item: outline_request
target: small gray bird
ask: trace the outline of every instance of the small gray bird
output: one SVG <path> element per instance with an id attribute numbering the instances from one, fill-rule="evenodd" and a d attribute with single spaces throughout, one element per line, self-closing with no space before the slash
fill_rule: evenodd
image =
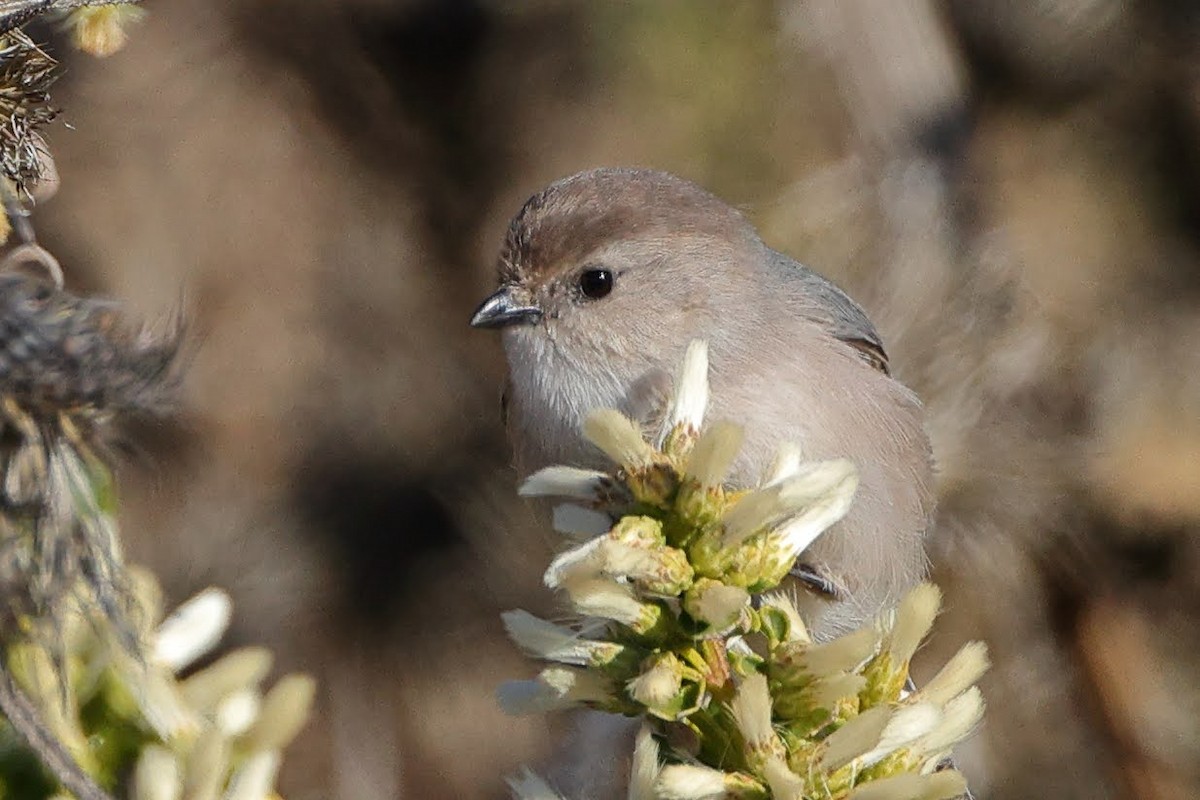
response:
<path id="1" fill-rule="evenodd" d="M 509 367 L 506 414 L 519 472 L 524 476 L 551 464 L 605 467 L 604 457 L 581 435 L 581 423 L 591 409 L 613 407 L 651 427 L 665 407 L 687 344 L 697 338 L 708 342 L 711 391 L 709 419 L 728 419 L 745 426 L 745 444 L 730 474 L 735 486 L 756 483 L 782 441 L 795 442 L 806 459 L 848 458 L 858 466 L 861 482 L 849 514 L 804 552 L 794 572 L 805 590 L 797 594 L 814 635 L 823 639 L 854 626 L 900 598 L 926 571 L 923 541 L 934 508 L 930 447 L 917 397 L 890 376 L 882 341 L 862 309 L 835 285 L 790 258 L 769 248 L 742 214 L 698 186 L 666 173 L 640 169 L 597 169 L 562 179 L 530 198 L 510 224 L 498 262 L 500 288 L 480 306 L 470 324 L 476 328 L 501 328 Z"/>

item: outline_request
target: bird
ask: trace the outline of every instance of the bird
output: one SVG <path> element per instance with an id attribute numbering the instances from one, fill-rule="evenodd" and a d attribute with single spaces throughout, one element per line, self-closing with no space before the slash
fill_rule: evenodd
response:
<path id="1" fill-rule="evenodd" d="M 710 419 L 728 419 L 744 427 L 744 444 L 727 478 L 734 488 L 756 485 L 783 441 L 796 444 L 805 460 L 850 459 L 859 471 L 859 486 L 848 513 L 801 554 L 792 572 L 797 602 L 813 637 L 821 641 L 855 628 L 897 601 L 928 571 L 924 543 L 934 515 L 933 462 L 921 404 L 915 394 L 892 375 L 883 341 L 862 307 L 831 281 L 766 244 L 745 215 L 695 183 L 652 168 L 592 168 L 559 180 L 530 197 L 509 224 L 496 264 L 498 287 L 474 312 L 471 327 L 500 330 L 507 366 L 505 418 L 519 476 L 556 464 L 604 468 L 604 457 L 582 434 L 582 422 L 594 408 L 616 408 L 652 430 L 666 408 L 686 347 L 699 338 L 709 346 Z"/>

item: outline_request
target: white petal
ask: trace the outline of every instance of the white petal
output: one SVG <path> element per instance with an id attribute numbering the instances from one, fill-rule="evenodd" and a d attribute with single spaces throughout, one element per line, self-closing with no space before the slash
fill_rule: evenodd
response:
<path id="1" fill-rule="evenodd" d="M 725 515 L 725 545 L 737 545 L 757 531 L 782 526 L 782 533 L 797 554 L 821 532 L 842 517 L 848 509 L 858 483 L 857 470 L 850 461 L 840 459 L 801 465 L 793 475 L 779 483 L 751 492 L 736 503 Z"/>
<path id="2" fill-rule="evenodd" d="M 839 675 L 831 675 L 814 681 L 806 691 L 811 703 L 817 708 L 831 709 L 838 701 L 858 695 L 867 684 L 867 680 L 863 675 L 843 673 Z"/>
<path id="3" fill-rule="evenodd" d="M 694 588 L 686 602 L 687 611 L 701 621 L 706 623 L 713 628 L 724 629 L 736 623 L 741 612 L 750 602 L 750 595 L 745 589 L 713 581 L 704 583 Z"/>
<path id="4" fill-rule="evenodd" d="M 627 691 L 632 698 L 643 705 L 653 708 L 667 704 L 679 691 L 682 684 L 682 672 L 680 663 L 671 656 L 660 659 L 649 668 L 627 683 Z"/>
<path id="5" fill-rule="evenodd" d="M 264 696 L 260 711 L 250 731 L 245 734 L 242 745 L 252 751 L 280 751 L 291 742 L 309 720 L 316 693 L 316 681 L 310 676 L 299 672 L 281 677 Z"/>
<path id="6" fill-rule="evenodd" d="M 925 583 L 917 586 L 903 598 L 895 613 L 895 623 L 888 640 L 888 648 L 897 664 L 904 664 L 908 662 L 921 642 L 931 629 L 941 603 L 941 590 L 931 583 Z"/>
<path id="7" fill-rule="evenodd" d="M 609 477 L 602 472 L 565 466 L 551 466 L 540 470 L 529 476 L 522 484 L 518 491 L 519 495 L 525 497 L 554 497 L 569 498 L 584 501 L 594 501 L 598 499 L 601 486 Z"/>
<path id="8" fill-rule="evenodd" d="M 684 357 L 679 381 L 659 439 L 660 443 L 677 425 L 684 425 L 696 431 L 700 430 L 706 413 L 709 397 L 708 366 L 708 344 L 702 340 L 693 340 L 689 344 Z"/>
<path id="9" fill-rule="evenodd" d="M 879 705 L 871 708 L 852 718 L 826 738 L 822 745 L 823 752 L 817 758 L 817 766 L 821 769 L 831 772 L 840 768 L 864 753 L 876 747 L 893 713 L 891 707 Z"/>
<path id="10" fill-rule="evenodd" d="M 581 666 L 590 664 L 598 648 L 614 648 L 619 646 L 604 642 L 595 642 L 582 638 L 572 630 L 541 619 L 523 610 L 512 610 L 501 614 L 508 635 L 523 651 L 536 658 Z"/>
<path id="11" fill-rule="evenodd" d="M 611 580 L 582 578 L 569 581 L 564 584 L 574 610 L 582 615 L 613 620 L 634 627 L 645 624 L 647 610 L 628 587 Z"/>
<path id="12" fill-rule="evenodd" d="M 959 772 L 948 770 L 930 775 L 900 774 L 865 783 L 857 787 L 850 793 L 848 800 L 952 800 L 966 794 L 967 784 L 965 778 Z"/>
<path id="13" fill-rule="evenodd" d="M 585 537 L 589 538 L 605 534 L 612 528 L 612 519 L 605 513 L 573 504 L 564 504 L 556 506 L 553 510 L 553 527 L 556 531 L 572 537 Z"/>
<path id="14" fill-rule="evenodd" d="M 544 584 L 551 589 L 557 589 L 571 579 L 600 575 L 604 565 L 604 550 L 609 540 L 604 537 L 597 537 L 560 554 L 552 560 L 543 577 Z"/>
<path id="15" fill-rule="evenodd" d="M 218 729 L 227 736 L 232 737 L 237 736 L 249 730 L 258 717 L 261 707 L 261 698 L 257 691 L 249 689 L 243 689 L 224 698 L 219 702 L 215 711 L 215 723 Z"/>
<path id="16" fill-rule="evenodd" d="M 805 781 L 789 769 L 785 761 L 776 755 L 767 760 L 763 769 L 763 776 L 767 781 L 775 800 L 803 800 L 805 787 Z"/>
<path id="17" fill-rule="evenodd" d="M 662 768 L 655 786 L 656 796 L 665 800 L 720 800 L 726 796 L 725 787 L 725 774 L 719 770 L 697 765 L 670 765 Z"/>
<path id="18" fill-rule="evenodd" d="M 867 626 L 824 643 L 795 651 L 789 650 L 786 661 L 816 677 L 854 670 L 877 652 L 879 643 L 879 632 L 872 626 Z"/>
<path id="19" fill-rule="evenodd" d="M 247 758 L 231 777 L 229 785 L 223 800 L 267 800 L 273 789 L 281 758 L 279 751 L 262 751 Z"/>
<path id="20" fill-rule="evenodd" d="M 706 487 L 715 487 L 723 482 L 742 445 L 744 433 L 742 426 L 726 421 L 720 421 L 703 431 L 688 457 L 685 472 Z"/>
<path id="21" fill-rule="evenodd" d="M 176 758 L 167 748 L 151 744 L 144 748 L 136 763 L 133 779 L 133 800 L 178 800 L 182 791 L 180 766 Z"/>
<path id="22" fill-rule="evenodd" d="M 942 718 L 941 712 L 936 706 L 926 703 L 919 703 L 909 706 L 903 706 L 894 713 L 884 729 L 877 745 L 860 757 L 863 767 L 869 767 L 906 745 L 934 730 Z"/>
<path id="23" fill-rule="evenodd" d="M 920 699 L 942 706 L 977 682 L 990 666 L 986 644 L 976 641 L 965 644 L 928 683 L 919 690 Z"/>
<path id="24" fill-rule="evenodd" d="M 763 476 L 760 485 L 766 487 L 779 483 L 792 476 L 798 471 L 801 464 L 801 449 L 796 443 L 786 442 L 780 445 L 772 462 Z"/>
<path id="25" fill-rule="evenodd" d="M 936 753 L 950 748 L 970 736 L 982 718 L 985 706 L 981 692 L 977 687 L 972 687 L 950 701 L 944 706 L 942 718 L 937 728 L 914 744 L 914 748 L 925 754 Z"/>
<path id="26" fill-rule="evenodd" d="M 627 800 L 654 800 L 654 785 L 660 771 L 659 750 L 657 742 L 652 735 L 649 725 L 643 724 L 637 735 L 633 755 Z"/>
<path id="27" fill-rule="evenodd" d="M 755 673 L 745 678 L 737 689 L 735 696 L 730 705 L 731 714 L 750 747 L 759 748 L 774 741 L 776 737 L 771 724 L 771 714 L 772 704 L 765 675 Z"/>
<path id="28" fill-rule="evenodd" d="M 173 671 L 184 669 L 215 646 L 227 629 L 232 615 L 232 601 L 228 594 L 218 588 L 207 588 L 177 608 L 159 627 L 156 633 L 154 645 L 154 658 L 168 666 Z"/>
<path id="29" fill-rule="evenodd" d="M 584 421 L 583 430 L 584 436 L 615 462 L 625 467 L 634 468 L 647 465 L 653 461 L 655 451 L 644 439 L 636 424 L 618 411 L 611 409 L 600 409 L 591 412 Z"/>
<path id="30" fill-rule="evenodd" d="M 542 671 L 535 681 L 509 681 L 499 687 L 496 694 L 499 705 L 504 712 L 511 715 L 525 715 L 569 708 L 587 702 L 605 702 L 614 699 L 614 685 L 604 677 L 592 671 L 562 667 L 551 667 Z"/>

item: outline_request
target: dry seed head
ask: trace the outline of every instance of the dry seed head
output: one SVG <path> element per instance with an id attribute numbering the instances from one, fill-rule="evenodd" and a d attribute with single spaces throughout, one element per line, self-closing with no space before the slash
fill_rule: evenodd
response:
<path id="1" fill-rule="evenodd" d="M 67 16 L 67 24 L 71 29 L 74 43 L 82 51 L 98 57 L 106 57 L 119 51 L 128 41 L 127 27 L 143 19 L 145 11 L 127 1 L 123 3 L 98 4 L 75 9 Z"/>

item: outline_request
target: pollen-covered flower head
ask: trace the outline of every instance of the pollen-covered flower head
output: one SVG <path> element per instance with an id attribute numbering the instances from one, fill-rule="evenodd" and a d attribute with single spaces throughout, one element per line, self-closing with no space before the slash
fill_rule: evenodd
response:
<path id="1" fill-rule="evenodd" d="M 635 423 L 613 409 L 599 409 L 587 417 L 583 434 L 616 464 L 609 472 L 555 465 L 529 477 L 520 493 L 562 499 L 553 522 L 574 544 L 554 558 L 543 579 L 548 587 L 561 593 L 573 617 L 554 624 L 520 611 L 504 615 L 511 637 L 526 653 L 551 664 L 535 680 L 506 683 L 498 696 L 505 711 L 527 714 L 579 705 L 647 719 L 634 760 L 629 797 L 901 800 L 908 797 L 940 798 L 964 784 L 959 773 L 935 771 L 950 746 L 971 732 L 982 714 L 982 699 L 973 684 L 987 664 L 979 648 L 966 648 L 924 691 L 904 696 L 910 657 L 931 627 L 941 596 L 933 586 L 921 586 L 873 623 L 829 642 L 814 642 L 791 597 L 775 590 L 805 549 L 849 510 L 857 485 L 857 466 L 843 459 L 805 463 L 796 444 L 784 443 L 758 486 L 744 490 L 727 485 L 726 476 L 743 442 L 737 421 L 707 422 L 707 349 L 697 341 L 689 347 L 665 427 L 649 442 Z M 518 797 L 545 797 L 543 785 L 525 781 Z"/>

